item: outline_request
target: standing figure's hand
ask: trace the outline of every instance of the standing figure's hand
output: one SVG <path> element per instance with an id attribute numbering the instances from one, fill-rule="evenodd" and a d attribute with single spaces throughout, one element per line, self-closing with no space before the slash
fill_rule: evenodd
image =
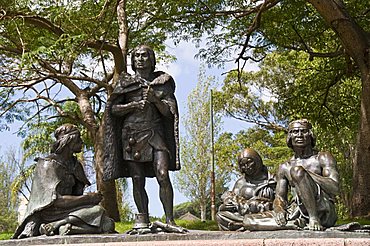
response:
<path id="1" fill-rule="evenodd" d="M 148 101 L 154 103 L 158 101 L 158 99 L 155 95 L 154 91 L 152 87 L 148 87 L 143 96 L 143 99 Z"/>
<path id="2" fill-rule="evenodd" d="M 148 102 L 146 99 L 142 99 L 144 100 L 136 101 L 135 103 L 135 107 L 141 110 L 143 110 L 145 106 Z"/>

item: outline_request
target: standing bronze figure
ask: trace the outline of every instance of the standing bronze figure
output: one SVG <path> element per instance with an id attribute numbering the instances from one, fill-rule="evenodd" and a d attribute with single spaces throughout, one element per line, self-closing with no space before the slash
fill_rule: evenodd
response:
<path id="1" fill-rule="evenodd" d="M 173 214 L 173 190 L 168 171 L 180 170 L 178 142 L 178 111 L 176 99 L 174 95 L 175 89 L 175 83 L 172 77 L 166 73 L 159 71 L 155 72 L 156 61 L 154 51 L 147 46 L 141 45 L 133 50 L 131 57 L 132 68 L 136 75 L 122 74 L 112 94 L 107 103 L 106 130 L 104 139 L 105 145 L 105 165 L 103 175 L 104 180 L 110 180 L 122 177 L 132 177 L 134 200 L 138 210 L 137 220 L 133 229 L 147 228 L 149 224 L 148 197 L 145 188 L 145 177 L 156 177 L 159 184 L 160 197 L 164 210 L 167 224 L 175 225 Z"/>
<path id="2" fill-rule="evenodd" d="M 276 196 L 274 202 L 274 210 L 276 223 L 280 226 L 285 226 L 288 221 L 292 221 L 299 227 L 307 227 L 311 230 L 321 230 L 334 225 L 337 219 L 334 202 L 334 197 L 339 191 L 339 177 L 334 157 L 329 152 L 318 152 L 313 149 L 315 145 L 315 137 L 312 131 L 312 126 L 309 121 L 304 119 L 291 122 L 288 128 L 287 145 L 294 150 L 294 156 L 287 162 L 280 166 L 277 175 L 277 179 Z M 295 192 L 292 203 L 288 206 L 288 188 L 291 187 Z"/>
<path id="3" fill-rule="evenodd" d="M 238 162 L 239 170 L 242 175 L 236 182 L 232 191 L 225 192 L 222 196 L 223 202 L 220 207 L 216 217 L 220 230 L 229 231 L 245 231 L 245 225 L 244 221 L 246 216 L 250 214 L 254 219 L 254 214 L 261 213 L 267 211 L 272 210 L 272 203 L 274 199 L 276 182 L 273 175 L 269 173 L 260 156 L 254 149 L 247 148 L 239 155 Z"/>
<path id="4" fill-rule="evenodd" d="M 13 238 L 22 238 L 36 236 L 44 234 L 51 236 L 58 234 L 60 235 L 102 233 L 114 232 L 114 224 L 113 220 L 105 215 L 105 211 L 102 207 L 98 205 L 102 198 L 101 194 L 97 193 L 82 194 L 85 186 L 90 185 L 81 164 L 73 154 L 81 151 L 83 142 L 80 137 L 80 132 L 74 125 L 66 124 L 56 129 L 55 134 L 56 141 L 52 147 L 51 154 L 45 158 L 38 158 L 32 181 L 32 186 L 29 201 L 24 219 L 13 236 Z"/>

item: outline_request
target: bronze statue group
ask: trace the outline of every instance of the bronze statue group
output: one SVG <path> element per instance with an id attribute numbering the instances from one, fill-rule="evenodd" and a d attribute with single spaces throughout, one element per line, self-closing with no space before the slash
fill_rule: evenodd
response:
<path id="1" fill-rule="evenodd" d="M 179 170 L 178 108 L 175 96 L 175 83 L 172 77 L 166 73 L 155 70 L 156 61 L 154 51 L 146 45 L 140 45 L 132 51 L 131 62 L 134 75 L 123 73 L 107 102 L 106 109 L 104 143 L 104 166 L 103 179 L 107 181 L 123 177 L 131 177 L 133 184 L 133 196 L 138 211 L 133 229 L 134 233 L 144 233 L 155 232 L 158 227 L 170 232 L 182 232 L 187 231 L 176 225 L 173 216 L 173 190 L 168 171 Z M 239 170 L 242 176 L 237 180 L 232 190 L 222 195 L 223 202 L 217 214 L 217 221 L 220 229 L 232 231 L 293 229 L 304 228 L 311 230 L 323 230 L 334 225 L 337 220 L 333 197 L 339 192 L 339 182 L 335 159 L 329 152 L 318 152 L 314 149 L 315 139 L 310 122 L 303 119 L 291 122 L 288 127 L 287 145 L 294 151 L 294 156 L 285 163 L 281 164 L 276 175 L 269 173 L 260 156 L 255 150 L 247 148 L 241 153 L 238 159 Z M 114 223 L 99 204 L 102 199 L 101 193 L 84 193 L 84 189 L 89 183 L 82 166 L 74 155 L 81 151 L 83 145 L 78 128 L 70 123 L 59 127 L 54 133 L 56 140 L 48 157 L 38 159 L 35 170 L 30 197 L 25 217 L 12 238 L 23 238 L 41 235 L 61 235 L 103 233 L 114 233 Z M 160 199 L 165 213 L 166 223 L 149 223 L 148 198 L 145 188 L 146 177 L 155 177 L 159 185 Z M 293 192 L 292 199 L 288 200 L 289 191 Z"/>
<path id="2" fill-rule="evenodd" d="M 236 183 L 232 191 L 226 192 L 223 196 L 223 202 L 217 214 L 217 221 L 221 230 L 268 230 L 291 229 L 306 229 L 318 231 L 335 225 L 337 218 L 334 201 L 339 191 L 339 177 L 334 157 L 329 152 L 319 152 L 314 149 L 315 139 L 310 122 L 304 119 L 291 122 L 288 127 L 287 145 L 293 150 L 294 156 L 286 162 L 280 165 L 276 175 L 271 175 L 263 164 L 260 156 L 252 149 L 244 149 L 238 160 L 239 170 L 242 175 Z M 289 190 L 292 198 L 288 201 Z"/>

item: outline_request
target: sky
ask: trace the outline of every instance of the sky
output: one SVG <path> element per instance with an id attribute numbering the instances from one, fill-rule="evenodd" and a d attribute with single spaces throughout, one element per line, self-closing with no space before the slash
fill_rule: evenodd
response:
<path id="1" fill-rule="evenodd" d="M 178 101 L 180 120 L 180 135 L 181 137 L 183 127 L 181 124 L 181 118 L 186 109 L 188 97 L 190 93 L 195 87 L 197 83 L 197 78 L 202 62 L 195 58 L 197 51 L 197 49 L 194 44 L 183 42 L 176 46 L 173 45 L 169 42 L 167 42 L 167 51 L 177 58 L 175 62 L 164 64 L 157 64 L 157 70 L 161 70 L 167 72 L 175 79 L 176 85 L 175 95 Z M 158 185 L 155 178 L 148 178 L 146 186 L 149 198 L 149 212 L 151 216 L 160 217 L 164 214 L 159 198 L 159 194 Z M 0 138 L 2 139 L 1 150 L 5 150 L 9 147 L 19 148 L 21 140 L 20 138 L 16 136 L 16 132 L 21 125 L 19 122 L 9 125 L 11 131 L 0 132 Z M 248 124 L 234 119 L 224 118 L 223 130 L 235 133 L 240 130 L 248 128 Z M 234 64 L 229 64 L 224 69 L 210 68 L 206 70 L 206 74 L 214 76 L 220 83 L 223 78 L 222 72 L 223 73 L 233 68 Z M 182 194 L 174 188 L 175 195 L 174 198 L 174 206 L 188 200 L 184 194 Z M 136 209 L 134 205 L 130 184 L 129 191 L 130 192 L 127 196 L 131 205 L 135 213 Z M 246 70 L 255 70 L 257 66 L 250 65 Z M 173 174 L 171 174 L 172 179 L 173 181 Z"/>

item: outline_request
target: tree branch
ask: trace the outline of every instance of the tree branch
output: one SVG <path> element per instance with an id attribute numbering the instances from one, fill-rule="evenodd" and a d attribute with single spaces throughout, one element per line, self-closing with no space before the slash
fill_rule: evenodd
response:
<path id="1" fill-rule="evenodd" d="M 0 20 L 5 19 L 10 19 L 19 18 L 23 20 L 27 23 L 31 24 L 35 26 L 40 27 L 49 31 L 53 33 L 57 36 L 61 36 L 64 32 L 61 28 L 55 25 L 51 22 L 45 18 L 35 15 L 30 15 L 25 13 L 19 12 L 7 11 L 3 9 L 3 10 L 0 15 Z"/>

